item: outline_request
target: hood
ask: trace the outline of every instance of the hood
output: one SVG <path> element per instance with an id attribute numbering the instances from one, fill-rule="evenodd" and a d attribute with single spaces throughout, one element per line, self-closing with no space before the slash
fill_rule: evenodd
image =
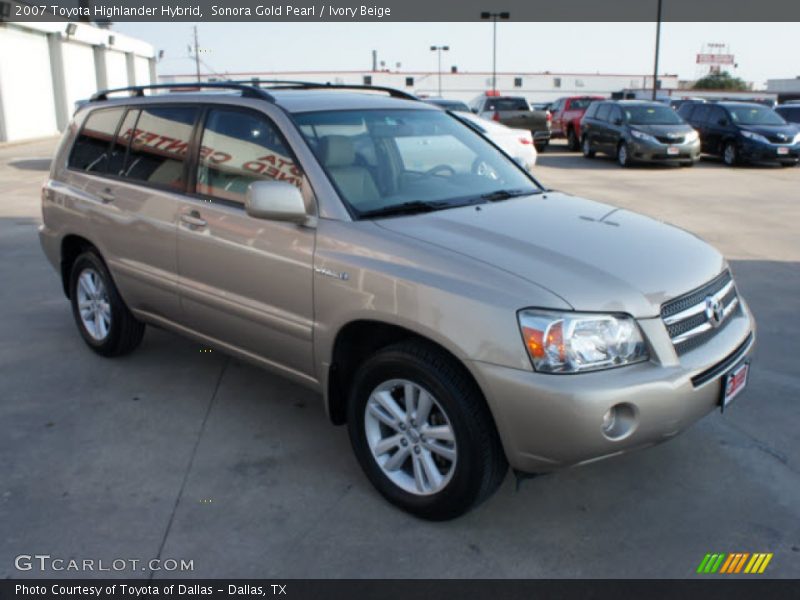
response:
<path id="1" fill-rule="evenodd" d="M 739 127 L 742 130 L 753 132 L 761 135 L 767 137 L 770 141 L 784 143 L 791 143 L 797 133 L 800 129 L 797 125 L 788 124 L 786 125 L 743 125 Z M 785 139 L 781 139 L 782 135 Z"/>
<path id="2" fill-rule="evenodd" d="M 591 311 L 625 312 L 640 318 L 658 316 L 661 303 L 705 284 L 724 268 L 724 259 L 715 249 L 688 232 L 629 211 L 561 193 L 550 193 L 513 199 L 495 203 L 451 209 L 406 217 L 376 220 L 375 224 L 419 241 L 437 245 L 508 272 L 544 288 L 559 296 L 576 310 Z"/>
<path id="3" fill-rule="evenodd" d="M 656 125 L 650 124 L 638 125 L 630 124 L 629 127 L 647 134 L 655 136 L 666 136 L 670 134 L 674 134 L 681 136 L 691 133 L 694 129 L 690 125 L 683 123 L 677 124 L 668 124 Z"/>

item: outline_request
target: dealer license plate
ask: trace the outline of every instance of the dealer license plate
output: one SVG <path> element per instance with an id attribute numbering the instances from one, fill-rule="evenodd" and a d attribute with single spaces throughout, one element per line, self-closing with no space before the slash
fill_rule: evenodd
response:
<path id="1" fill-rule="evenodd" d="M 670 155 L 677 155 L 680 153 L 680 149 L 676 147 L 668 147 L 667 150 L 667 154 Z"/>
<path id="2" fill-rule="evenodd" d="M 726 374 L 723 380 L 723 389 L 721 403 L 721 408 L 723 409 L 746 387 L 749 370 L 749 362 L 742 362 Z"/>
<path id="3" fill-rule="evenodd" d="M 780 155 L 787 155 L 789 151 L 789 149 L 785 147 L 781 147 L 777 148 L 777 154 Z"/>

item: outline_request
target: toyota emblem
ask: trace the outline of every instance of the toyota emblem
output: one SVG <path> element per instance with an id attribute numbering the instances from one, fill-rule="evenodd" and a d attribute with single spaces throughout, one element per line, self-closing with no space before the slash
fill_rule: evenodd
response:
<path id="1" fill-rule="evenodd" d="M 705 314 L 709 323 L 715 328 L 719 326 L 723 319 L 724 315 L 724 310 L 720 300 L 712 296 L 708 296 L 705 300 Z"/>

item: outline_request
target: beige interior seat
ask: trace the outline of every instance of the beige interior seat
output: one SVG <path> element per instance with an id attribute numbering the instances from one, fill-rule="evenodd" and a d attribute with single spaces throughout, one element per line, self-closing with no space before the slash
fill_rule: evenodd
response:
<path id="1" fill-rule="evenodd" d="M 346 199 L 358 209 L 364 207 L 375 204 L 382 197 L 370 172 L 364 167 L 355 164 L 356 160 L 355 146 L 349 137 L 340 135 L 330 135 L 320 139 L 320 157 L 321 161 Z"/>

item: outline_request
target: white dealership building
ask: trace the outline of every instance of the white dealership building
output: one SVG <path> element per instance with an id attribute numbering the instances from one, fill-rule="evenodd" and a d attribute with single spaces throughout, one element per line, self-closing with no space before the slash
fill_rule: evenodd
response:
<path id="1" fill-rule="evenodd" d="M 24 140 L 54 135 L 63 130 L 72 114 L 77 101 L 86 99 L 99 89 L 121 87 L 137 84 L 148 84 L 155 81 L 155 53 L 151 45 L 108 29 L 81 23 L 54 22 L 50 23 L 0 23 L 0 142 Z"/>
<path id="2" fill-rule="evenodd" d="M 500 72 L 496 73 L 497 89 L 504 94 L 523 96 L 530 102 L 548 102 L 568 95 L 594 95 L 609 96 L 624 89 L 652 88 L 653 78 L 651 74 L 557 73 L 547 72 Z M 202 81 L 247 80 L 296 80 L 325 83 L 346 84 L 367 84 L 401 89 L 422 97 L 439 96 L 439 74 L 435 71 L 305 71 L 206 73 L 201 74 Z M 492 73 L 448 71 L 441 74 L 441 93 L 443 97 L 468 101 L 492 88 Z M 159 74 L 159 81 L 163 83 L 186 82 L 196 81 L 196 75 L 190 71 L 180 74 Z M 678 88 L 678 75 L 661 75 L 659 79 L 661 89 L 669 90 Z"/>

